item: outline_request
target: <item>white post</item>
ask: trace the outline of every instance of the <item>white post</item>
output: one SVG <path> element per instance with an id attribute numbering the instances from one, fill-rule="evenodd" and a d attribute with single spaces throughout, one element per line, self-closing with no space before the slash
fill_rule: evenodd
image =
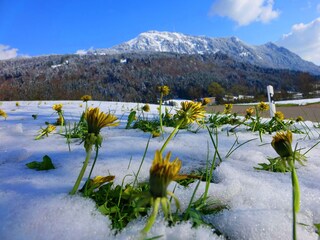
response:
<path id="1" fill-rule="evenodd" d="M 267 87 L 268 96 L 269 106 L 270 112 L 270 116 L 271 118 L 275 116 L 276 109 L 275 106 L 275 102 L 273 98 L 274 94 L 273 86 L 269 85 Z"/>

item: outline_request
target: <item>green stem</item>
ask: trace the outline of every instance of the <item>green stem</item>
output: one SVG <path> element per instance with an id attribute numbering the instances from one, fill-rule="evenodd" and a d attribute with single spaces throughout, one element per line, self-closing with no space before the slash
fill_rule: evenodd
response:
<path id="1" fill-rule="evenodd" d="M 157 197 L 159 198 L 154 199 L 153 209 L 152 213 L 149 218 L 146 225 L 142 231 L 142 233 L 148 233 L 153 225 L 156 219 L 158 212 L 160 204 L 161 198 Z"/>
<path id="2" fill-rule="evenodd" d="M 162 92 L 160 96 L 159 107 L 159 114 L 160 128 L 161 134 L 163 134 L 162 118 L 162 104 L 163 94 Z"/>
<path id="3" fill-rule="evenodd" d="M 183 118 L 182 120 L 180 120 L 175 128 L 171 133 L 168 138 L 167 138 L 165 142 L 160 150 L 160 153 L 161 155 L 169 142 L 177 132 L 179 129 L 179 128 L 183 122 Z"/>
<path id="4" fill-rule="evenodd" d="M 294 160 L 290 161 L 289 162 L 291 169 L 292 190 L 293 199 L 292 201 L 292 205 L 293 223 L 293 240 L 295 240 L 297 239 L 296 226 L 296 213 L 299 212 L 300 208 L 300 191 L 298 179 L 294 165 Z"/>
<path id="5" fill-rule="evenodd" d="M 91 156 L 92 148 L 88 148 L 88 150 L 86 152 L 86 157 L 81 170 L 78 177 L 72 190 L 70 193 L 70 195 L 74 195 L 77 191 L 79 187 L 80 183 L 82 179 L 86 169 L 89 162 L 90 156 Z"/>
<path id="6" fill-rule="evenodd" d="M 96 152 L 93 164 L 90 170 L 90 172 L 88 178 L 86 182 L 85 188 L 84 195 L 87 195 L 87 187 L 91 178 L 92 172 L 94 168 L 99 152 L 99 148 L 100 147 L 96 146 Z"/>
<path id="7" fill-rule="evenodd" d="M 152 136 L 151 134 L 150 136 L 147 143 L 142 159 L 137 173 L 134 180 L 133 185 L 134 187 L 137 182 L 138 176 L 140 172 L 142 166 L 144 162 L 144 160 L 146 156 L 147 151 L 149 146 L 150 140 Z"/>

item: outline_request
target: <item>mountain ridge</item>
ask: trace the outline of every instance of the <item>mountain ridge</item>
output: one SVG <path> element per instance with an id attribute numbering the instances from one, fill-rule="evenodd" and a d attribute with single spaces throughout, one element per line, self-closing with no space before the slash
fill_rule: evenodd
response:
<path id="1" fill-rule="evenodd" d="M 153 31 L 144 32 L 140 34 L 135 38 L 123 43 L 114 46 L 110 48 L 106 48 L 90 50 L 87 53 L 100 54 L 105 54 L 133 52 L 167 52 L 183 54 L 213 54 L 220 52 L 229 56 L 240 62 L 244 62 L 268 68 L 282 69 L 286 69 L 309 72 L 316 75 L 320 75 L 320 67 L 311 62 L 304 60 L 298 55 L 283 47 L 280 47 L 271 42 L 260 45 L 250 45 L 235 37 L 214 38 L 205 36 L 195 36 L 174 32 L 163 32 L 152 30 Z"/>

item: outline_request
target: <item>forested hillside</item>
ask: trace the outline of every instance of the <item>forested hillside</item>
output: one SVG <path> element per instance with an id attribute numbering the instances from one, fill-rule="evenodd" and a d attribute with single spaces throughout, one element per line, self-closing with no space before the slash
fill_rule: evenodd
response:
<path id="1" fill-rule="evenodd" d="M 320 77 L 301 72 L 286 70 L 267 69 L 244 63 L 240 63 L 221 53 L 206 55 L 188 55 L 169 53 L 147 53 L 143 54 L 133 53 L 114 55 L 56 55 L 0 61 L 0 100 L 47 100 L 78 99 L 85 94 L 90 94 L 97 100 L 129 101 L 142 102 L 157 102 L 157 95 L 156 90 L 158 85 L 168 85 L 172 90 L 169 97 L 175 97 L 191 99 L 213 95 L 210 86 L 213 82 L 218 83 L 226 90 L 226 94 L 243 94 L 259 96 L 264 95 L 266 86 L 272 84 L 276 90 L 291 91 L 298 91 L 308 93 L 314 83 L 319 82 Z"/>

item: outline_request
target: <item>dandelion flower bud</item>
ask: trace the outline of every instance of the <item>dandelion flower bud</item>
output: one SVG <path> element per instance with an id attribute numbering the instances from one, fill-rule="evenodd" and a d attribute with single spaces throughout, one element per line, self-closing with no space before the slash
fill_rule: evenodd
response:
<path id="1" fill-rule="evenodd" d="M 286 131 L 288 132 L 280 131 L 282 132 L 277 132 L 273 139 L 271 143 L 272 146 L 275 150 L 280 156 L 281 157 L 289 157 L 293 155 L 292 144 L 292 135 L 291 131 Z"/>
<path id="2" fill-rule="evenodd" d="M 149 112 L 150 111 L 150 107 L 149 104 L 145 104 L 142 108 L 143 111 L 145 112 Z"/>

